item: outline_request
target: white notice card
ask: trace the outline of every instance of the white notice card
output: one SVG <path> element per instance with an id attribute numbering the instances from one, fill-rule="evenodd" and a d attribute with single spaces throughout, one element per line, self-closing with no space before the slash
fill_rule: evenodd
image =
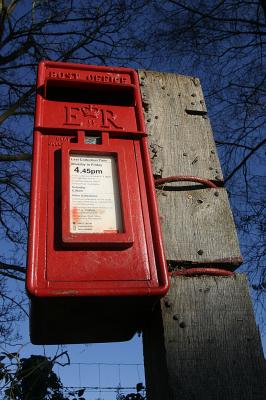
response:
<path id="1" fill-rule="evenodd" d="M 70 233 L 117 233 L 123 231 L 121 213 L 120 197 L 119 190 L 116 159 L 114 156 L 104 156 L 81 154 L 70 154 Z"/>

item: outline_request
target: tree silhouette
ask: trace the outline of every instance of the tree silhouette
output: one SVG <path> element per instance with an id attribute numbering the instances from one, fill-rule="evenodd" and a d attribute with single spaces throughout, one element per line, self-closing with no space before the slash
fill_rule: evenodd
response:
<path id="1" fill-rule="evenodd" d="M 4 0 L 0 12 L 0 72 L 1 76 L 0 123 L 0 241 L 4 248 L 0 255 L 0 271 L 2 276 L 24 281 L 25 269 L 24 255 L 27 238 L 27 224 L 28 210 L 35 81 L 37 63 L 43 59 L 78 62 L 92 64 L 128 65 L 135 67 L 141 65 L 188 74 L 195 74 L 201 78 L 219 151 L 226 183 L 239 232 L 243 255 L 246 261 L 245 267 L 260 301 L 264 293 L 266 277 L 265 258 L 265 182 L 263 168 L 266 117 L 265 108 L 266 81 L 265 76 L 265 41 L 266 33 L 265 0 L 257 0 L 233 2 L 229 0 L 211 0 L 191 1 L 167 0 L 163 2 L 156 0 L 120 0 L 90 1 L 50 0 L 29 2 L 25 0 Z"/>
<path id="2" fill-rule="evenodd" d="M 60 380 L 53 370 L 54 365 L 61 356 L 68 354 L 64 352 L 52 359 L 41 355 L 32 355 L 28 358 L 20 358 L 19 353 L 3 353 L 0 357 L 0 375 L 1 389 L 5 399 L 12 400 L 69 400 L 69 397 L 65 397 L 63 393 L 63 386 Z"/>
<path id="3" fill-rule="evenodd" d="M 208 0 L 194 1 L 170 0 L 165 2 L 153 1 L 155 13 L 153 17 L 157 19 L 156 28 L 151 33 L 151 46 L 155 48 L 161 64 L 166 63 L 166 68 L 172 68 L 181 73 L 199 76 L 202 82 L 223 170 L 225 184 L 228 191 L 236 222 L 245 263 L 243 268 L 248 274 L 262 306 L 265 290 L 266 275 L 265 260 L 265 196 L 266 192 L 265 165 L 265 132 L 266 122 L 265 105 L 266 89 L 265 66 L 266 26 L 266 0 L 254 1 Z"/>
<path id="4" fill-rule="evenodd" d="M 0 16 L 0 71 L 1 75 L 0 126 L 0 239 L 8 244 L 0 255 L 0 270 L 2 274 L 20 280 L 24 280 L 25 268 L 22 264 L 27 238 L 27 227 L 31 157 L 32 131 L 33 122 L 36 69 L 39 61 L 43 59 L 52 59 L 58 61 L 84 62 L 94 64 L 123 64 L 137 62 L 144 47 L 144 43 L 141 38 L 141 26 L 137 19 L 145 9 L 147 1 L 141 0 L 116 0 L 92 1 L 88 2 L 64 0 L 35 1 L 31 2 L 20 0 L 3 1 Z M 12 261 L 7 255 L 13 250 Z M 12 243 L 12 250 L 9 247 Z"/>

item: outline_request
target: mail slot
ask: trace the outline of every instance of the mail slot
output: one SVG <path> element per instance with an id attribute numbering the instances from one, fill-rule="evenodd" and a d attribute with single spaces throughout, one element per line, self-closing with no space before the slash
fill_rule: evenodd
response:
<path id="1" fill-rule="evenodd" d="M 125 68 L 102 67 L 44 61 L 39 64 L 36 101 L 28 249 L 27 288 L 31 301 L 31 338 L 33 343 L 71 343 L 127 340 L 140 328 L 142 315 L 149 311 L 154 303 L 167 292 L 169 284 L 162 240 L 146 134 L 137 71 Z"/>

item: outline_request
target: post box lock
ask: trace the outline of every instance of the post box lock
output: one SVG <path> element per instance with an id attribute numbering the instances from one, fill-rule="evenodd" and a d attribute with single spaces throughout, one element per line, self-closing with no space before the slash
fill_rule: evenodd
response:
<path id="1" fill-rule="evenodd" d="M 101 67 L 55 62 L 40 62 L 38 75 L 35 120 L 28 253 L 27 288 L 32 304 L 32 341 L 39 343 L 62 343 L 86 341 L 119 340 L 126 337 L 136 329 L 136 323 L 125 334 L 122 318 L 118 318 L 124 303 L 128 309 L 134 310 L 137 303 L 141 309 L 149 306 L 168 291 L 168 275 L 164 255 L 161 234 L 142 108 L 138 77 L 134 70 L 125 68 Z M 96 321 L 98 308 L 108 303 L 113 305 L 112 314 L 118 313 L 115 329 L 109 318 L 109 332 L 106 337 L 99 336 L 99 329 L 94 333 L 85 325 L 82 336 L 75 332 L 69 333 L 59 332 L 64 325 L 63 314 L 68 311 L 77 318 L 90 309 Z M 51 335 L 51 324 L 55 333 Z"/>

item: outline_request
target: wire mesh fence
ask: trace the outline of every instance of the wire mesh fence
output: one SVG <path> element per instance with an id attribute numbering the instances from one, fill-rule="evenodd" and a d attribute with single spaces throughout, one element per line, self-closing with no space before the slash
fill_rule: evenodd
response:
<path id="1" fill-rule="evenodd" d="M 125 363 L 121 364 L 107 363 L 72 363 L 65 366 L 57 365 L 55 371 L 60 378 L 64 388 L 64 394 L 66 398 L 73 399 L 96 400 L 141 400 L 146 398 L 145 391 L 144 364 L 129 364 Z"/>

